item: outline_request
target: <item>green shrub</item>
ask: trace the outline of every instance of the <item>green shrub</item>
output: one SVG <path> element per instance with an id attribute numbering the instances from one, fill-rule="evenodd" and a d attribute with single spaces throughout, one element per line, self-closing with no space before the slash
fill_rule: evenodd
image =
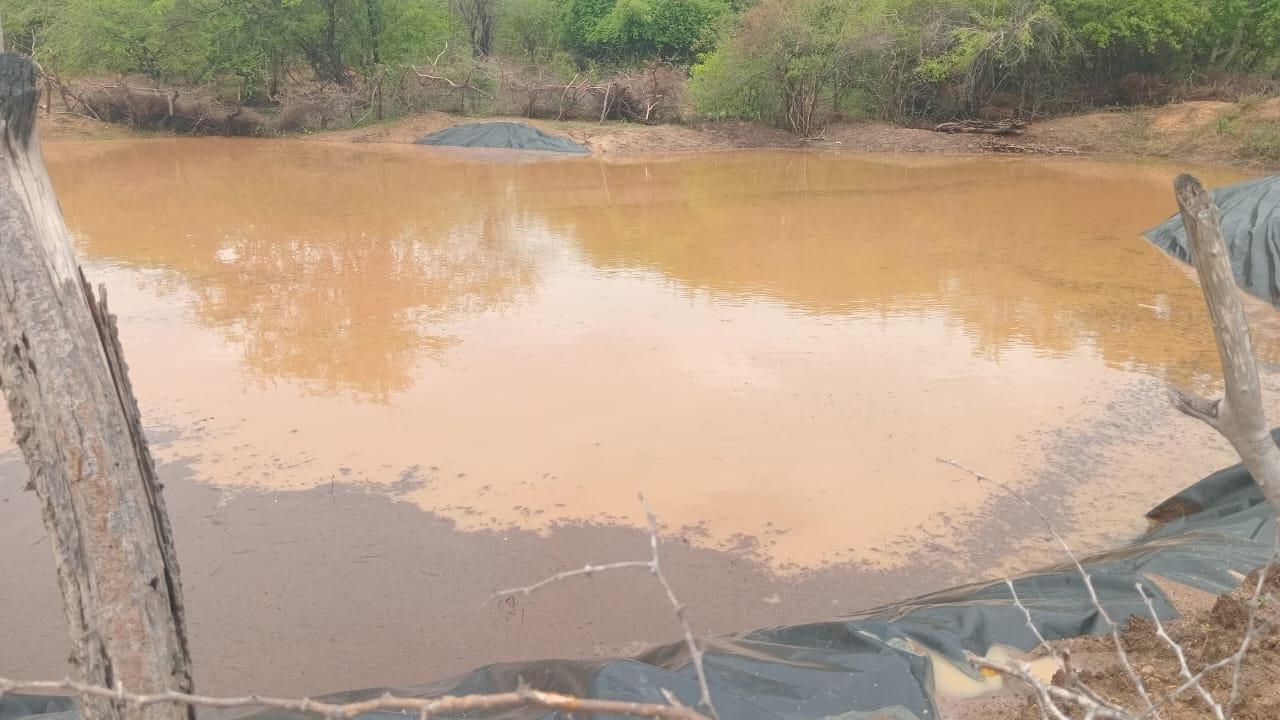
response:
<path id="1" fill-rule="evenodd" d="M 1252 124 L 1244 131 L 1240 146 L 1240 153 L 1245 159 L 1258 160 L 1273 163 L 1280 163 L 1280 120 L 1266 119 Z"/>

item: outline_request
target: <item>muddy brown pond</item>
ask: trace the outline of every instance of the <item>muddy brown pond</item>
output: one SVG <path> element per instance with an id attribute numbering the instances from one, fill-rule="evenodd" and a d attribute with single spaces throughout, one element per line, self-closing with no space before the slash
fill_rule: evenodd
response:
<path id="1" fill-rule="evenodd" d="M 1138 235 L 1175 211 L 1170 182 L 1181 167 L 1145 162 L 865 156 L 756 152 L 620 161 L 471 155 L 419 148 L 311 142 L 155 139 L 47 145 L 47 163 L 91 281 L 107 285 L 168 497 L 186 586 L 198 686 L 205 690 L 303 693 L 430 680 L 491 661 L 632 652 L 677 633 L 661 596 L 646 577 L 598 577 L 481 607 L 489 592 L 585 563 L 644 557 L 642 491 L 661 518 L 672 575 L 701 631 L 718 633 L 823 617 L 1056 559 L 1032 519 L 999 492 L 937 462 L 948 457 L 1007 481 L 1043 503 L 1081 549 L 1101 548 L 1141 530 L 1145 508 L 1232 459 L 1230 449 L 1208 430 L 1167 410 L 1162 390 L 1169 381 L 1211 391 L 1218 364 L 1196 284 Z M 3 420 L 0 478 L 0 675 L 61 675 L 68 646 L 47 543 L 22 462 Z M 1280 336 L 1270 310 L 1250 308 L 1272 398 Z M 1242 179 L 1236 171 L 1200 169 L 1210 184 Z"/>

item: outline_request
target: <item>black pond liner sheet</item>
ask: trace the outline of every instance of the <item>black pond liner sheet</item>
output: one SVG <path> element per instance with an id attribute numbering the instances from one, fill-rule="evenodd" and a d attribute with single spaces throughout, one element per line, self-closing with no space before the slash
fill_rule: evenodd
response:
<path id="1" fill-rule="evenodd" d="M 484 122 L 456 126 L 422 137 L 416 144 L 439 146 L 506 149 L 582 154 L 590 153 L 590 149 L 565 137 L 548 134 L 528 124 L 511 122 Z"/>
<path id="2" fill-rule="evenodd" d="M 1212 194 L 1220 210 L 1222 230 L 1228 245 L 1231 266 L 1238 285 L 1247 292 L 1280 308 L 1280 174 L 1214 190 Z M 1185 229 L 1179 216 L 1175 215 L 1160 225 L 1143 234 L 1155 245 L 1179 260 L 1190 263 L 1190 250 Z"/>
<path id="3" fill-rule="evenodd" d="M 994 643 L 1030 651 L 1037 644 L 1003 580 L 955 588 L 828 621 L 755 630 L 711 641 L 704 658 L 714 702 L 723 720 L 842 719 L 928 720 L 938 715 L 933 696 L 932 660 L 916 649 L 926 647 L 977 675 L 964 661 L 965 651 L 984 655 Z M 1142 584 L 1163 620 L 1177 617 L 1166 596 L 1145 576 L 1158 575 L 1217 594 L 1238 586 L 1240 576 L 1266 563 L 1274 531 L 1272 510 L 1241 465 L 1214 473 L 1153 509 L 1148 515 L 1161 523 L 1128 546 L 1082 559 L 1108 612 L 1121 623 L 1133 615 L 1148 616 L 1136 586 Z M 660 646 L 636 657 L 581 660 L 550 660 L 489 665 L 450 680 L 420 685 L 341 692 L 319 698 L 330 702 L 351 702 L 384 694 L 412 697 L 513 691 L 522 680 L 534 688 L 582 696 L 663 703 L 665 688 L 687 705 L 695 705 L 699 691 L 683 644 Z M 1051 640 L 1107 631 L 1075 568 L 1068 562 L 1012 579 L 1018 595 L 1045 637 Z M 71 699 L 10 695 L 0 698 L 0 720 L 73 720 L 75 713 Z M 299 716 L 279 712 L 249 709 L 232 711 L 200 710 L 201 720 L 291 720 Z M 564 717 L 530 708 L 466 716 L 515 720 Z M 403 718 L 399 713 L 370 713 L 368 717 Z"/>

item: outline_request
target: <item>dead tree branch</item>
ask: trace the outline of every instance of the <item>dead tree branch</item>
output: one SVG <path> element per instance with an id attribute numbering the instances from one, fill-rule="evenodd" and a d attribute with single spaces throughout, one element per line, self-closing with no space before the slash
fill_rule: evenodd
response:
<path id="1" fill-rule="evenodd" d="M 558 573 L 531 585 L 497 591 L 487 599 L 486 603 L 498 598 L 516 595 L 528 595 L 541 588 L 559 581 L 578 576 L 589 576 L 599 572 L 621 569 L 644 568 L 657 577 L 666 594 L 681 627 L 688 652 L 697 677 L 700 693 L 699 707 L 706 711 L 710 717 L 719 719 L 712 701 L 703 661 L 703 651 L 699 646 L 686 616 L 685 607 L 678 599 L 661 566 L 659 550 L 659 537 L 656 517 L 642 494 L 640 498 L 647 517 L 650 540 L 651 559 L 642 561 L 624 561 L 600 565 L 588 564 L 582 568 Z"/>
<path id="2" fill-rule="evenodd" d="M 1023 121 L 1013 120 L 996 121 L 974 120 L 963 120 L 940 123 L 934 126 L 933 131 L 947 133 L 966 133 L 985 134 L 1001 136 L 1022 135 L 1027 124 Z"/>
<path id="3" fill-rule="evenodd" d="M 1188 235 L 1192 257 L 1208 309 L 1221 363 L 1226 393 L 1220 400 L 1211 401 L 1174 388 L 1175 408 L 1210 425 L 1231 443 L 1272 507 L 1280 509 L 1280 451 L 1272 437 L 1264 414 L 1259 376 L 1252 348 L 1250 331 L 1230 265 L 1228 248 L 1219 223 L 1219 211 L 1211 196 L 1196 178 L 1184 173 L 1176 179 L 1174 185 L 1182 219 Z"/>
<path id="4" fill-rule="evenodd" d="M 1101 707 L 1095 699 L 1096 693 L 1084 692 L 1045 683 L 1030 673 L 1028 668 L 1017 663 L 1009 664 L 998 663 L 970 654 L 969 659 L 976 666 L 989 669 L 1023 683 L 1039 695 L 1050 697 L 1082 709 L 1096 718 L 1112 720 L 1145 720 L 1150 717 L 1156 717 L 1161 708 L 1201 684 L 1208 675 L 1243 661 L 1251 646 L 1259 640 L 1263 634 L 1280 620 L 1280 616 L 1274 616 L 1258 623 L 1255 616 L 1250 618 L 1250 628 L 1238 649 L 1230 655 L 1208 664 L 1198 672 L 1160 697 L 1149 709 L 1140 712 L 1116 711 Z M 1045 712 L 1046 716 L 1060 717 L 1061 710 L 1054 706 L 1055 711 Z M 1229 719 L 1229 712 L 1224 715 Z"/>
<path id="5" fill-rule="evenodd" d="M 1031 143 L 1015 143 L 993 139 L 984 139 L 978 144 L 985 150 L 996 153 L 1030 155 L 1082 155 L 1081 150 L 1072 147 L 1062 146 L 1050 146 Z"/>
<path id="6" fill-rule="evenodd" d="M 1005 582 L 1015 605 L 1023 614 L 1026 625 L 1036 638 L 1040 648 L 1052 657 L 1064 673 L 1068 688 L 1077 690 L 1101 707 L 1119 712 L 1123 709 L 1111 703 L 1089 689 L 1082 681 L 1071 662 L 1070 655 L 1065 649 L 1060 650 L 1048 643 L 1041 632 L 1036 626 L 1029 610 L 1021 600 L 1017 593 L 1014 585 L 1009 578 L 1005 578 Z M 1043 699 L 1042 707 L 1048 708 L 1053 706 L 1052 700 L 1047 697 Z"/>
<path id="7" fill-rule="evenodd" d="M 707 720 L 716 718 L 702 664 L 702 652 L 695 641 L 684 611 L 663 571 L 658 550 L 657 518 L 642 497 L 647 518 L 652 556 L 650 560 L 591 565 L 575 570 L 559 573 L 535 584 L 494 593 L 489 599 L 518 594 L 527 595 L 547 585 L 572 577 L 628 568 L 645 568 L 658 578 L 680 621 L 698 676 L 703 703 L 708 715 L 681 704 L 669 692 L 663 691 L 670 704 L 664 704 L 585 698 L 534 689 L 522 682 L 516 690 L 502 693 L 416 698 L 398 697 L 387 693 L 377 698 L 349 703 L 333 703 L 307 698 L 286 698 L 258 695 L 225 697 L 198 695 L 182 691 L 168 690 L 145 693 L 129 692 L 122 683 L 113 687 L 67 679 L 52 681 L 23 681 L 0 677 L 0 694 L 21 692 L 32 693 L 69 692 L 80 694 L 82 704 L 90 700 L 101 701 L 136 714 L 150 709 L 231 708 L 260 708 L 299 713 L 331 720 L 342 720 L 373 712 L 417 713 L 424 720 L 433 715 L 502 710 L 525 707 L 553 710 L 574 714 L 659 718 L 665 720 Z"/>
<path id="8" fill-rule="evenodd" d="M 234 697 L 213 697 L 172 691 L 149 694 L 126 692 L 123 687 L 111 688 L 68 680 L 26 682 L 0 678 L 0 695 L 9 692 L 76 692 L 82 697 L 93 697 L 138 710 L 153 707 L 263 708 L 303 714 L 333 720 L 349 718 L 372 712 L 416 712 L 422 719 L 434 715 L 529 707 L 536 707 L 566 712 L 680 720 L 707 720 L 704 716 L 685 706 L 640 703 L 624 701 L 588 699 L 536 690 L 523 685 L 514 692 L 481 695 L 447 696 L 432 698 L 404 698 L 386 694 L 373 699 L 350 703 L 337 704 L 304 698 L 281 698 L 257 695 Z"/>
<path id="9" fill-rule="evenodd" d="M 1138 583 L 1135 587 L 1147 608 L 1157 630 L 1156 635 L 1168 646 L 1178 662 L 1180 675 L 1187 681 L 1193 680 L 1193 674 L 1187 660 L 1186 654 L 1182 646 L 1169 635 L 1152 602 L 1151 598 L 1142 584 Z M 1202 684 L 1197 682 L 1192 687 L 1210 710 L 1216 720 L 1225 720 L 1223 707 L 1217 702 L 1209 691 Z"/>
<path id="10" fill-rule="evenodd" d="M 72 663 L 80 680 L 93 687 L 119 683 L 148 692 L 192 690 L 180 578 L 171 532 L 112 315 L 107 311 L 105 290 L 98 301 L 84 279 L 43 162 L 34 126 L 37 98 L 35 66 L 17 54 L 0 55 L 0 166 L 0 376 L 18 441 L 29 468 L 53 550 L 72 642 Z M 178 706 L 132 709 L 104 695 L 82 695 L 81 712 L 84 720 L 184 720 L 190 711 Z"/>
<path id="11" fill-rule="evenodd" d="M 1178 389 L 1171 389 L 1172 402 L 1179 410 L 1210 425 L 1231 443 L 1275 513 L 1280 513 L 1280 449 L 1273 440 L 1264 415 L 1258 371 L 1252 349 L 1249 328 L 1230 265 L 1227 245 L 1219 223 L 1219 211 L 1208 192 L 1196 178 L 1183 174 L 1174 183 L 1175 192 L 1210 317 L 1224 377 L 1225 396 L 1212 401 Z M 1104 701 L 1082 684 L 1074 684 L 1069 671 L 1067 688 L 1041 682 L 1024 665 L 995 663 L 972 656 L 972 662 L 1018 680 L 1033 689 L 1044 717 L 1064 720 L 1067 716 L 1056 701 L 1083 711 L 1086 718 L 1104 718 L 1110 720 L 1141 720 L 1158 716 L 1161 708 L 1187 691 L 1193 691 L 1216 720 L 1230 720 L 1239 701 L 1241 667 L 1248 652 L 1280 618 L 1279 614 L 1260 620 L 1259 613 L 1265 595 L 1264 586 L 1280 552 L 1280 520 L 1269 561 L 1260 571 L 1249 600 L 1246 630 L 1238 648 L 1228 656 L 1205 665 L 1198 673 L 1192 670 L 1185 648 L 1168 633 L 1142 583 L 1135 585 L 1155 625 L 1157 637 L 1171 650 L 1183 682 L 1153 703 L 1126 656 L 1117 629 L 1096 596 L 1087 573 L 1043 513 L 1010 487 L 996 482 L 1039 515 L 1084 577 L 1093 605 L 1112 630 L 1119 659 L 1141 693 L 1147 709 L 1132 714 Z M 1224 706 L 1202 683 L 1209 674 L 1231 668 L 1230 694 Z M 990 479 L 953 461 L 940 460 L 985 481 Z M 1039 632 L 1032 628 L 1043 647 L 1048 648 Z M 1031 614 L 1023 608 L 1028 624 L 1032 624 Z"/>
<path id="12" fill-rule="evenodd" d="M 415 74 L 421 84 L 424 80 L 430 83 L 442 83 L 455 90 L 459 91 L 465 109 L 466 92 L 470 91 L 492 100 L 494 96 L 473 84 L 473 80 L 477 66 L 473 65 L 471 70 L 461 82 L 455 80 L 442 73 L 439 67 L 440 61 L 448 51 L 447 41 L 440 53 L 435 56 L 429 66 L 430 71 L 426 71 L 415 66 L 410 65 L 404 66 Z"/>
<path id="13" fill-rule="evenodd" d="M 1097 609 L 1113 640 L 1116 652 L 1127 675 L 1148 708 L 1152 707 L 1152 701 L 1144 683 L 1130 661 L 1120 635 L 1120 628 L 1101 602 L 1097 594 L 1091 577 L 1067 542 L 1058 532 L 1048 517 L 1031 501 L 1010 486 L 967 467 L 957 461 L 939 458 L 938 462 L 955 467 L 971 475 L 976 479 L 993 483 L 1026 505 L 1038 518 L 1070 559 L 1081 577 L 1090 597 L 1092 605 Z"/>
<path id="14" fill-rule="evenodd" d="M 1043 714 L 1056 720 L 1069 720 L 1069 716 L 1053 701 L 1057 700 L 1083 709 L 1099 720 L 1134 720 L 1134 716 L 1126 711 L 1115 711 L 1100 705 L 1083 693 L 1043 682 L 1033 674 L 1025 663 L 999 663 L 970 654 L 969 659 L 974 665 L 991 670 L 1019 681 L 1035 692 Z"/>
<path id="15" fill-rule="evenodd" d="M 1231 720 L 1233 711 L 1239 700 L 1240 669 L 1248 652 L 1280 618 L 1280 613 L 1261 620 L 1258 614 L 1264 598 L 1274 600 L 1263 592 L 1266 579 L 1280 554 L 1280 527 L 1278 527 L 1271 557 L 1261 570 L 1248 604 L 1247 628 L 1240 645 L 1232 654 L 1206 665 L 1198 672 L 1193 672 L 1184 647 L 1172 637 L 1159 617 L 1145 587 L 1140 583 L 1134 585 L 1143 601 L 1156 628 L 1156 635 L 1170 650 L 1177 661 L 1183 682 L 1157 699 L 1152 699 L 1130 661 L 1120 637 L 1118 626 L 1110 616 L 1094 590 L 1092 580 L 1073 551 L 1043 512 L 1024 496 L 1009 486 L 954 461 L 938 458 L 939 462 L 958 468 L 980 480 L 992 482 L 1029 507 L 1041 520 L 1077 568 L 1089 591 L 1091 604 L 1110 629 L 1119 661 L 1143 699 L 1145 709 L 1132 711 L 1107 700 L 1086 685 L 1071 665 L 1069 653 L 1048 643 L 1034 623 L 1031 613 L 1021 601 L 1011 581 L 1005 580 L 1016 608 L 1020 609 L 1039 646 L 1056 660 L 1064 672 L 1065 682 L 1062 686 L 1044 682 L 1034 675 L 1026 664 L 1021 662 L 999 663 L 969 653 L 968 658 L 974 665 L 994 671 L 1023 684 L 1032 691 L 1044 719 L 1071 720 L 1070 707 L 1084 712 L 1084 717 L 1102 720 L 1142 720 L 1159 717 L 1160 709 L 1189 691 L 1194 691 L 1216 720 Z M 1228 668 L 1232 669 L 1231 692 L 1224 706 L 1202 683 L 1210 674 Z"/>

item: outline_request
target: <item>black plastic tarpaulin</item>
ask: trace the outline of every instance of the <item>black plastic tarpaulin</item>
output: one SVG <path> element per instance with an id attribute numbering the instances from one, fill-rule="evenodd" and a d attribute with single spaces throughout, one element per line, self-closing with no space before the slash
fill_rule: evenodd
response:
<path id="1" fill-rule="evenodd" d="M 1228 247 L 1233 273 L 1238 285 L 1247 292 L 1280 307 L 1280 174 L 1214 190 L 1213 197 L 1221 212 L 1221 225 Z M 1154 244 L 1179 260 L 1190 263 L 1191 255 L 1186 232 L 1179 216 L 1175 216 L 1143 234 Z"/>
<path id="2" fill-rule="evenodd" d="M 528 124 L 511 122 L 484 122 L 456 126 L 426 136 L 418 140 L 416 144 L 441 146 L 508 149 L 582 154 L 591 152 L 589 148 L 565 137 L 548 134 Z"/>
<path id="3" fill-rule="evenodd" d="M 704 659 L 713 698 L 721 717 L 737 720 L 805 720 L 823 718 L 847 720 L 929 720 L 937 716 L 932 659 L 926 649 L 978 677 L 964 653 L 984 654 L 996 644 L 1028 651 L 1038 645 L 1004 580 L 951 589 L 828 621 L 761 629 L 717 639 L 706 648 Z M 1217 594 L 1237 586 L 1239 577 L 1267 562 L 1274 530 L 1274 514 L 1242 465 L 1209 476 L 1153 509 L 1148 515 L 1159 523 L 1128 546 L 1081 559 L 1106 610 L 1119 622 L 1148 613 L 1136 586 L 1145 588 L 1162 620 L 1176 617 L 1175 610 L 1149 576 L 1156 575 Z M 407 698 L 509 691 L 524 683 L 534 688 L 581 696 L 665 703 L 664 689 L 689 706 L 698 700 L 697 684 L 683 644 L 662 645 L 636 657 L 493 664 L 445 681 L 412 686 L 340 692 L 319 699 L 348 703 L 389 693 Z M 1049 640 L 1107 631 L 1074 565 L 1066 562 L 1011 580 L 1037 628 Z M 10 695 L 0 698 L 0 720 L 75 720 L 70 699 Z M 287 712 L 249 710 L 200 712 L 202 720 L 294 720 Z M 554 719 L 562 716 L 533 708 L 470 716 L 514 720 Z M 372 713 L 390 720 L 397 713 Z"/>

